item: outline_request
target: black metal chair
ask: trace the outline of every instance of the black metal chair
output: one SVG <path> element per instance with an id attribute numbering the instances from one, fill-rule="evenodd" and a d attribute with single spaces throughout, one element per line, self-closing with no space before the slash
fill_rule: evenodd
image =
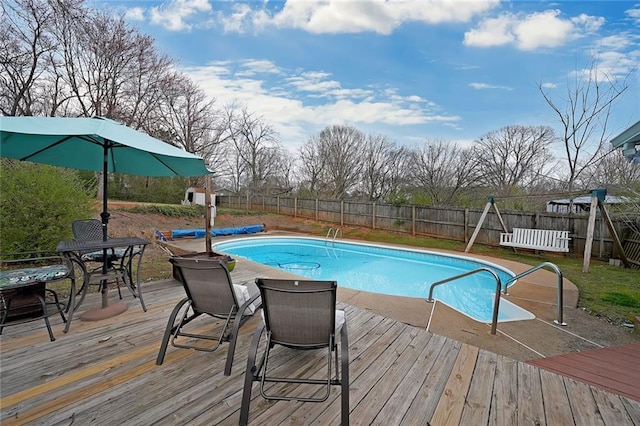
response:
<path id="1" fill-rule="evenodd" d="M 240 425 L 248 424 L 249 410 L 253 381 L 259 382 L 260 395 L 269 400 L 282 400 L 308 402 L 322 402 L 328 400 L 332 385 L 341 386 L 341 425 L 349 425 L 349 367 L 347 326 L 344 311 L 336 310 L 336 295 L 337 285 L 335 281 L 259 279 L 255 280 L 262 299 L 264 322 L 257 328 L 252 341 L 248 358 L 241 406 Z M 273 372 L 268 369 L 270 352 L 277 345 L 297 350 L 327 349 L 327 373 L 325 378 L 314 378 L 293 374 L 286 374 L 286 364 L 276 362 Z M 303 396 L 299 390 L 288 385 L 283 387 L 277 384 L 307 384 L 320 386 L 327 389 L 318 396 L 313 395 Z M 264 333 L 266 340 L 262 357 L 256 362 L 261 339 Z M 340 369 L 339 367 L 336 334 L 340 334 Z M 332 374 L 332 353 L 335 360 L 335 378 Z"/>
<path id="2" fill-rule="evenodd" d="M 139 291 L 136 287 L 138 280 L 134 278 L 134 260 L 138 255 L 138 266 L 144 249 L 139 247 L 127 248 L 113 248 L 107 250 L 107 269 L 114 271 L 120 271 L 120 276 L 127 278 L 134 297 L 140 297 L 136 292 Z M 74 240 L 82 241 L 103 240 L 103 226 L 101 220 L 97 219 L 80 219 L 72 222 L 72 231 L 74 236 Z M 83 262 L 101 264 L 88 270 L 90 283 L 92 275 L 102 276 L 102 264 L 104 260 L 104 255 L 103 251 L 93 251 L 85 253 L 81 253 Z M 115 279 L 117 286 L 119 298 L 122 299 L 122 294 L 117 273 Z M 84 288 L 80 288 L 77 293 L 84 295 Z M 145 311 L 147 310 L 141 298 L 141 302 Z M 100 284 L 98 281 L 92 284 Z"/>
<path id="3" fill-rule="evenodd" d="M 261 305 L 260 294 L 257 289 L 251 293 L 247 286 L 233 284 L 226 266 L 221 261 L 210 259 L 171 257 L 170 261 L 176 268 L 177 273 L 186 293 L 186 297 L 175 306 L 169 318 L 157 358 L 156 364 L 162 365 L 169 341 L 173 347 L 212 352 L 219 348 L 224 341 L 229 343 L 224 374 L 228 376 L 231 372 L 237 337 L 241 325 L 248 320 Z M 196 333 L 187 327 L 189 323 L 204 314 L 225 321 L 218 335 Z M 216 342 L 211 348 L 203 345 L 202 340 Z M 187 339 L 197 339 L 192 343 L 188 343 Z"/>
<path id="4" fill-rule="evenodd" d="M 97 219 L 80 219 L 72 221 L 72 231 L 74 240 L 81 241 L 103 240 L 103 226 L 101 221 Z M 84 263 L 100 264 L 101 265 L 86 269 L 89 275 L 89 283 L 91 283 L 91 275 L 102 275 L 102 264 L 104 260 L 104 255 L 103 251 L 90 251 L 92 252 L 81 253 L 81 258 Z M 108 269 L 112 270 L 116 269 L 124 270 L 125 266 L 123 260 L 124 253 L 119 254 L 113 249 L 108 249 L 106 255 L 107 255 Z M 116 278 L 117 287 L 119 298 L 122 299 L 122 295 L 119 280 Z M 84 285 L 78 290 L 78 294 L 85 294 Z M 91 284 L 100 284 L 98 281 Z M 83 303 L 81 298 L 79 304 Z M 121 264 L 117 265 L 118 261 Z"/>

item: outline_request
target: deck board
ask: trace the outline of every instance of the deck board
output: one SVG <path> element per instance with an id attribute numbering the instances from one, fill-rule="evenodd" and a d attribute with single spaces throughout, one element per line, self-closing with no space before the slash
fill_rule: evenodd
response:
<path id="1" fill-rule="evenodd" d="M 517 424 L 533 424 L 542 426 L 546 426 L 546 421 L 544 411 L 541 383 L 539 369 L 524 363 L 518 364 L 518 393 L 517 397 L 518 415 L 518 419 Z"/>
<path id="2" fill-rule="evenodd" d="M 145 300 L 150 310 L 142 312 L 138 302 L 125 295 L 129 309 L 118 317 L 98 322 L 73 321 L 68 334 L 62 334 L 63 322 L 52 317 L 56 342 L 50 342 L 44 325 L 38 321 L 6 328 L 0 340 L 0 421 L 3 425 L 24 424 L 66 425 L 71 424 L 146 424 L 235 425 L 238 421 L 248 347 L 259 316 L 242 326 L 231 376 L 223 376 L 226 346 L 212 354 L 169 347 L 163 365 L 157 366 L 155 361 L 166 322 L 172 308 L 183 295 L 183 289 L 175 282 L 145 283 Z M 473 424 L 478 425 L 530 424 L 551 425 L 591 424 L 620 425 L 640 424 L 640 401 L 585 382 L 576 377 L 566 377 L 530 363 L 523 363 L 465 344 L 341 303 L 347 314 L 350 345 L 350 405 L 351 425 Z M 325 403 L 269 402 L 260 397 L 257 384 L 253 387 L 250 424 L 281 424 L 285 425 L 338 424 L 340 420 L 340 390 L 336 386 Z M 623 367 L 631 360 L 637 360 L 638 347 L 617 348 L 619 356 L 602 367 L 590 353 L 577 354 L 573 357 L 591 368 L 632 386 L 634 382 L 608 369 Z M 274 369 L 288 367 L 317 374 L 322 370 L 325 353 L 298 356 L 281 349 L 273 358 Z M 235 281 L 251 280 L 256 274 L 242 270 L 231 273 Z M 203 321 L 194 325 L 211 332 L 221 324 Z M 319 392 L 304 385 L 289 385 L 290 389 L 300 392 Z M 88 307 L 99 302 L 99 295 L 92 295 L 85 302 Z"/>
<path id="3" fill-rule="evenodd" d="M 640 343 L 629 344 L 566 354 L 545 358 L 527 361 L 531 365 L 569 377 L 607 391 L 612 391 L 640 402 Z"/>
<path id="4" fill-rule="evenodd" d="M 466 424 L 470 425 L 479 424 L 488 424 L 496 367 L 496 355 L 486 351 L 479 351 L 477 362 L 477 366 L 474 372 L 466 398 L 460 424 Z"/>

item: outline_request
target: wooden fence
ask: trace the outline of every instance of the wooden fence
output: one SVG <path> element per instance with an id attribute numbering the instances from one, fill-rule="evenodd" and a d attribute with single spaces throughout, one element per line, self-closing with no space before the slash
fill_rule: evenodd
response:
<path id="1" fill-rule="evenodd" d="M 428 236 L 467 242 L 471 236 L 482 214 L 482 209 L 404 205 L 395 205 L 370 202 L 311 199 L 274 196 L 246 196 L 224 195 L 218 197 L 220 207 L 267 212 L 309 219 L 334 224 L 341 227 L 354 226 L 404 233 L 414 236 Z M 509 231 L 514 228 L 524 228 L 562 230 L 570 231 L 570 252 L 579 255 L 584 254 L 588 222 L 588 214 L 572 214 L 513 211 L 504 211 L 500 208 L 500 213 Z M 602 258 L 617 257 L 612 239 L 607 227 L 598 213 L 591 256 Z M 494 209 L 490 209 L 474 244 L 499 245 L 500 235 L 503 231 Z M 628 218 L 611 216 L 618 235 L 622 240 L 630 237 L 633 233 Z M 640 225 L 640 216 L 632 219 L 635 223 L 636 230 Z"/>

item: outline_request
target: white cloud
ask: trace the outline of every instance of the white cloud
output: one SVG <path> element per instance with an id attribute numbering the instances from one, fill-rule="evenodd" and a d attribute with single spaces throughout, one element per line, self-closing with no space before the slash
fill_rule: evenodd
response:
<path id="1" fill-rule="evenodd" d="M 630 46 L 634 41 L 626 34 L 617 34 L 605 37 L 600 40 L 600 46 L 607 49 L 620 50 Z"/>
<path id="2" fill-rule="evenodd" d="M 481 67 L 478 65 L 473 65 L 466 64 L 462 65 L 458 65 L 454 67 L 454 69 L 461 70 L 473 70 L 478 69 Z"/>
<path id="3" fill-rule="evenodd" d="M 507 86 L 497 85 L 492 85 L 485 83 L 484 83 L 473 82 L 468 85 L 471 87 L 478 90 L 495 89 L 512 91 L 513 89 Z"/>
<path id="4" fill-rule="evenodd" d="M 557 84 L 555 83 L 550 82 L 546 82 L 541 84 L 541 87 L 547 89 L 553 89 L 557 87 Z"/>
<path id="5" fill-rule="evenodd" d="M 640 33 L 635 33 L 631 31 L 626 31 L 604 37 L 594 44 L 592 48 L 597 67 L 600 73 L 599 78 L 611 78 L 609 77 L 623 78 L 628 75 L 636 73 L 640 70 L 640 50 L 636 47 L 640 41 Z"/>
<path id="6" fill-rule="evenodd" d="M 303 76 L 299 76 L 297 77 L 293 77 L 288 79 L 289 84 L 295 87 L 296 90 L 306 92 L 315 92 L 323 94 L 327 93 L 328 91 L 332 91 L 336 90 L 340 91 L 340 83 L 336 81 L 328 80 L 324 80 L 312 78 L 306 78 Z"/>
<path id="7" fill-rule="evenodd" d="M 134 7 L 126 10 L 124 15 L 126 19 L 137 21 L 143 21 L 144 19 L 144 9 L 140 7 Z"/>
<path id="8" fill-rule="evenodd" d="M 245 70 L 236 74 L 236 75 L 247 76 L 251 76 L 263 73 L 280 74 L 281 70 L 272 62 L 267 60 L 246 60 L 242 65 Z"/>
<path id="9" fill-rule="evenodd" d="M 636 6 L 636 7 L 626 10 L 625 13 L 637 23 L 640 25 L 640 7 Z"/>
<path id="10" fill-rule="evenodd" d="M 339 101 L 318 106 L 312 106 L 305 108 L 307 113 L 304 117 L 307 121 L 322 125 L 326 125 L 330 123 L 343 124 L 355 124 L 359 123 L 370 124 L 386 124 L 399 126 L 421 124 L 437 121 L 456 121 L 461 118 L 455 116 L 435 115 L 427 116 L 421 111 L 408 108 L 399 107 L 395 103 L 387 101 L 373 102 L 354 102 L 350 100 L 339 100 Z"/>
<path id="11" fill-rule="evenodd" d="M 208 0 L 172 0 L 165 5 L 158 7 L 151 7 L 150 12 L 151 23 L 163 26 L 166 29 L 172 31 L 182 31 L 191 29 L 191 24 L 187 23 L 188 19 L 199 13 L 206 12 L 210 12 L 212 8 Z"/>
<path id="12" fill-rule="evenodd" d="M 517 42 L 518 47 L 523 50 L 532 50 L 541 47 L 556 47 L 565 43 L 571 36 L 574 29 L 574 25 L 571 20 L 565 20 L 558 18 L 560 11 L 555 10 L 531 14 L 524 20 L 517 22 L 513 29 Z"/>
<path id="13" fill-rule="evenodd" d="M 464 36 L 464 44 L 468 46 L 483 47 L 488 47 L 514 44 L 519 50 L 532 50 L 540 48 L 552 48 L 560 46 L 571 40 L 582 37 L 586 34 L 597 31 L 604 23 L 604 18 L 591 16 L 583 14 L 569 19 L 562 18 L 559 10 L 547 10 L 526 15 L 518 15 L 510 13 L 504 13 L 495 18 L 487 18 L 480 22 L 477 28 L 467 31 Z"/>
<path id="14" fill-rule="evenodd" d="M 218 14 L 226 31 L 243 32 L 250 27 L 259 28 L 274 25 L 281 28 L 297 28 L 312 33 L 349 33 L 372 32 L 388 35 L 405 22 L 420 22 L 432 24 L 469 21 L 472 17 L 485 12 L 499 5 L 500 0 L 454 1 L 430 0 L 379 0 L 357 1 L 331 0 L 288 0 L 281 9 L 274 13 L 257 5 L 252 9 L 247 3 L 234 8 L 231 14 Z"/>
<path id="15" fill-rule="evenodd" d="M 637 71 L 640 69 L 640 49 L 626 53 L 612 51 L 608 51 L 598 54 L 596 58 L 598 61 L 597 68 L 600 80 L 615 77 L 622 77 Z"/>
<path id="16" fill-rule="evenodd" d="M 253 16 L 253 9 L 247 4 L 233 4 L 231 14 L 224 14 L 222 11 L 217 14 L 218 21 L 222 22 L 223 28 L 225 32 L 231 32 L 242 33 L 248 21 L 258 18 Z"/>
<path id="17" fill-rule="evenodd" d="M 268 61 L 253 60 L 239 63 L 216 62 L 201 66 L 181 69 L 212 98 L 216 99 L 217 105 L 243 104 L 273 125 L 285 147 L 290 150 L 296 150 L 313 134 L 332 124 L 351 124 L 359 127 L 370 126 L 409 126 L 430 123 L 447 123 L 453 125 L 461 120 L 459 116 L 448 114 L 437 105 L 417 95 L 400 96 L 396 89 L 378 90 L 363 88 L 345 88 L 328 73 L 320 71 L 297 72 L 290 74 Z M 254 69 L 264 68 L 266 72 L 249 75 L 242 68 L 248 64 L 257 65 Z M 312 105 L 313 99 L 318 100 Z"/>
<path id="18" fill-rule="evenodd" d="M 601 17 L 596 17 L 584 14 L 584 13 L 570 19 L 577 27 L 581 28 L 586 33 L 596 33 L 603 26 L 605 22 L 605 18 Z"/>
<path id="19" fill-rule="evenodd" d="M 464 36 L 464 44 L 469 46 L 482 47 L 489 47 L 503 45 L 513 42 L 515 40 L 515 36 L 512 31 L 513 24 L 515 20 L 514 16 L 510 14 L 504 14 L 496 18 L 487 18 L 480 23 L 478 28 L 467 31 Z"/>

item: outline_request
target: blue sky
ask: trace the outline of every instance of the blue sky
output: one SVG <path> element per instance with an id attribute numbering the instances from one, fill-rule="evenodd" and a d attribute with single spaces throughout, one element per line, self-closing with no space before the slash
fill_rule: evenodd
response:
<path id="1" fill-rule="evenodd" d="M 349 124 L 369 134 L 382 134 L 400 144 L 413 145 L 427 138 L 468 143 L 490 131 L 509 125 L 549 125 L 557 129 L 558 120 L 539 92 L 538 84 L 543 84 L 552 96 L 560 100 L 574 72 L 589 66 L 592 55 L 597 55 L 599 69 L 621 78 L 629 75 L 629 90 L 615 107 L 610 126 L 612 137 L 640 118 L 640 1 L 533 1 L 357 0 L 253 1 L 187 0 L 97 1 L 95 5 L 107 5 L 124 13 L 131 24 L 155 38 L 160 49 L 222 106 L 233 101 L 243 103 L 273 126 L 285 148 L 294 151 L 327 125 Z"/>

